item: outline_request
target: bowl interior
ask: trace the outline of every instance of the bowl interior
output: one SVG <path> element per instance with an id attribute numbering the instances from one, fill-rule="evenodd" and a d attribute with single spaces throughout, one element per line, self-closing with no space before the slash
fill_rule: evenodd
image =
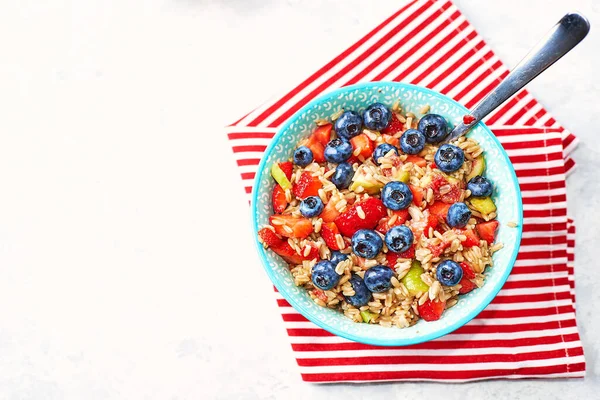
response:
<path id="1" fill-rule="evenodd" d="M 504 248 L 493 255 L 494 267 L 486 269 L 486 281 L 483 287 L 461 296 L 457 305 L 445 311 L 440 320 L 432 322 L 421 321 L 406 329 L 388 328 L 377 325 L 354 323 L 338 311 L 317 306 L 304 289 L 295 285 L 287 264 L 271 251 L 267 250 L 256 240 L 260 258 L 269 276 L 283 297 L 298 311 L 311 321 L 330 332 L 354 341 L 377 345 L 397 346 L 421 343 L 449 333 L 470 321 L 490 303 L 505 282 L 516 259 L 521 237 L 522 215 L 521 197 L 514 169 L 500 143 L 486 126 L 480 123 L 470 131 L 469 136 L 476 139 L 485 151 L 487 177 L 491 179 L 495 187 L 493 198 L 497 206 L 500 225 L 497 241 L 504 244 Z M 465 108 L 449 98 L 427 89 L 407 84 L 390 82 L 377 82 L 350 86 L 325 94 L 307 105 L 286 122 L 274 138 L 260 163 L 253 190 L 252 213 L 254 233 L 267 224 L 272 211 L 271 195 L 274 182 L 270 175 L 271 163 L 289 160 L 298 141 L 309 135 L 314 127 L 314 119 L 325 118 L 342 108 L 361 112 L 372 102 L 382 102 L 390 107 L 398 99 L 403 110 L 412 112 L 421 118 L 420 110 L 425 105 L 430 105 L 430 112 L 444 116 L 451 126 L 458 124 L 467 112 Z M 517 229 L 506 226 L 509 221 L 518 223 Z"/>

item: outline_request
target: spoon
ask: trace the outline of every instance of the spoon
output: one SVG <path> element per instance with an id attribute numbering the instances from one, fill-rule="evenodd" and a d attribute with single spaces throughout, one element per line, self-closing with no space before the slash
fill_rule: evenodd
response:
<path id="1" fill-rule="evenodd" d="M 590 28 L 588 20 L 581 14 L 574 12 L 565 15 L 552 29 L 524 58 L 495 89 L 484 98 L 464 119 L 461 123 L 454 128 L 444 142 L 448 142 L 466 134 L 468 130 L 520 90 L 541 73 L 566 54 L 584 39 Z"/>

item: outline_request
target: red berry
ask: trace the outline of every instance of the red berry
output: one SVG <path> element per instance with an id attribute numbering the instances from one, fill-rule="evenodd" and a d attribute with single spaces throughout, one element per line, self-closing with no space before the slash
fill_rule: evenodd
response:
<path id="1" fill-rule="evenodd" d="M 395 226 L 399 226 L 404 224 L 408 220 L 409 214 L 407 209 L 403 210 L 393 211 L 393 215 L 396 215 L 395 221 L 391 225 L 389 222 L 392 217 L 385 217 L 380 220 L 376 228 L 377 231 L 384 234 L 391 228 Z"/>
<path id="2" fill-rule="evenodd" d="M 258 233 L 259 236 L 262 242 L 268 247 L 272 247 L 281 244 L 282 240 L 279 236 L 277 236 L 275 232 L 269 228 L 262 228 Z"/>
<path id="3" fill-rule="evenodd" d="M 336 235 L 339 234 L 339 230 L 334 222 L 323 222 L 321 229 L 321 234 L 328 248 L 332 250 L 343 250 L 337 245 Z"/>
<path id="4" fill-rule="evenodd" d="M 279 184 L 275 184 L 273 190 L 272 199 L 273 209 L 275 213 L 279 214 L 283 212 L 286 208 L 288 204 L 286 197 L 285 192 Z"/>
<path id="5" fill-rule="evenodd" d="M 418 306 L 419 315 L 423 320 L 428 321 L 432 321 L 439 320 L 443 312 L 445 307 L 445 303 L 437 300 L 435 301 L 427 300 L 426 302 Z"/>
<path id="6" fill-rule="evenodd" d="M 279 163 L 279 165 L 280 169 L 284 172 L 288 180 L 290 180 L 292 175 L 293 169 L 293 163 L 290 161 L 286 161 L 288 162 L 283 162 Z"/>
<path id="7" fill-rule="evenodd" d="M 312 136 L 302 143 L 312 151 L 315 162 L 320 163 L 325 163 L 324 150 L 324 145 L 320 142 L 318 137 Z"/>
<path id="8" fill-rule="evenodd" d="M 319 251 L 317 246 L 313 243 L 308 244 L 311 248 L 310 252 L 306 257 L 302 254 L 298 254 L 289 244 L 287 241 L 283 241 L 278 245 L 271 247 L 274 252 L 280 256 L 287 262 L 293 265 L 297 265 L 302 264 L 302 262 L 306 260 L 310 261 L 314 259 L 319 259 Z"/>
<path id="9" fill-rule="evenodd" d="M 396 147 L 400 147 L 399 144 L 399 139 L 391 135 L 386 134 L 382 134 L 382 138 L 384 142 L 392 145 Z"/>
<path id="10" fill-rule="evenodd" d="M 459 283 L 462 287 L 458 290 L 460 294 L 464 294 L 468 293 L 477 287 L 473 282 L 468 279 L 464 277 L 463 277 Z"/>
<path id="11" fill-rule="evenodd" d="M 324 222 L 331 222 L 335 220 L 340 213 L 335 206 L 336 202 L 332 200 L 331 198 L 325 206 L 320 216 Z"/>
<path id="12" fill-rule="evenodd" d="M 495 239 L 496 231 L 500 223 L 496 220 L 491 221 L 478 223 L 475 227 L 481 239 L 486 240 L 488 244 L 492 244 Z"/>
<path id="13" fill-rule="evenodd" d="M 361 148 L 360 149 L 359 155 L 366 159 L 371 156 L 375 148 L 373 141 L 371 141 L 367 135 L 363 133 L 356 136 L 350 139 L 350 144 L 351 142 L 354 152 L 357 148 Z"/>
<path id="14" fill-rule="evenodd" d="M 303 199 L 310 196 L 318 196 L 318 191 L 322 188 L 322 184 L 318 177 L 313 177 L 311 173 L 306 171 L 301 174 L 299 181 L 294 183 L 292 190 L 293 194 L 297 197 Z"/>
<path id="15" fill-rule="evenodd" d="M 442 175 L 436 174 L 433 179 L 430 185 L 434 193 L 434 199 L 450 204 L 454 204 L 460 200 L 461 192 L 458 184 L 452 184 L 447 181 Z M 443 194 L 440 193 L 440 188 L 447 185 L 450 186 L 450 190 Z"/>
<path id="16" fill-rule="evenodd" d="M 341 233 L 345 236 L 350 237 L 360 229 L 374 229 L 377 225 L 380 219 L 387 215 L 386 209 L 381 200 L 370 196 L 369 198 L 355 203 L 347 210 L 335 219 L 335 223 Z M 356 210 L 359 205 L 361 207 L 365 215 L 364 219 L 360 218 Z"/>
<path id="17" fill-rule="evenodd" d="M 326 124 L 319 127 L 314 131 L 312 136 L 320 143 L 324 146 L 330 141 L 331 137 L 331 131 L 334 125 L 330 124 Z"/>
<path id="18" fill-rule="evenodd" d="M 435 215 L 439 220 L 441 222 L 446 222 L 446 219 L 448 211 L 451 205 L 443 202 L 436 202 L 428 208 L 431 214 Z"/>
<path id="19" fill-rule="evenodd" d="M 465 240 L 461 242 L 464 248 L 465 247 L 469 247 L 478 246 L 480 240 L 476 232 L 470 229 L 456 229 L 455 227 L 454 231 L 459 235 L 465 235 L 466 239 Z"/>
<path id="20" fill-rule="evenodd" d="M 316 288 L 312 290 L 312 292 L 316 297 L 324 302 L 327 302 L 328 300 L 328 299 L 323 290 L 317 289 Z"/>
<path id="21" fill-rule="evenodd" d="M 389 250 L 386 254 L 386 258 L 388 263 L 388 266 L 393 269 L 397 261 L 400 257 L 401 256 L 397 253 L 390 251 Z"/>
<path id="22" fill-rule="evenodd" d="M 404 130 L 404 125 L 398 118 L 395 114 L 396 113 L 392 112 L 390 121 L 387 127 L 380 132 L 382 133 L 392 135 L 393 135 Z"/>
<path id="23" fill-rule="evenodd" d="M 298 238 L 302 239 L 305 238 L 312 233 L 313 229 L 312 223 L 310 219 L 302 217 L 297 217 L 289 215 L 274 215 L 270 217 L 270 223 L 275 229 L 276 233 L 282 236 L 292 238 Z"/>
<path id="24" fill-rule="evenodd" d="M 413 197 L 413 201 L 416 206 L 421 207 L 424 196 L 424 193 L 422 188 L 418 187 L 419 186 L 408 185 L 410 190 L 411 190 Z"/>
<path id="25" fill-rule="evenodd" d="M 415 155 L 407 155 L 407 157 L 405 161 L 406 163 L 410 162 L 422 168 L 423 168 L 427 165 L 427 161 L 423 158 Z"/>
<path id="26" fill-rule="evenodd" d="M 469 279 L 473 279 L 477 276 L 476 275 L 472 269 L 467 263 L 463 262 L 462 262 L 458 264 L 460 265 L 460 266 L 463 271 L 463 277 L 465 277 Z"/>
<path id="27" fill-rule="evenodd" d="M 413 243 L 409 249 L 404 252 L 399 254 L 399 258 L 405 258 L 410 259 L 415 257 L 415 246 Z M 388 253 L 390 253 L 389 251 Z M 392 251 L 391 253 L 393 253 Z"/>
<path id="28" fill-rule="evenodd" d="M 449 247 L 451 243 L 449 242 L 443 241 L 436 245 L 429 245 L 427 246 L 428 248 L 431 252 L 433 256 L 434 257 L 438 257 L 443 253 L 445 249 Z"/>

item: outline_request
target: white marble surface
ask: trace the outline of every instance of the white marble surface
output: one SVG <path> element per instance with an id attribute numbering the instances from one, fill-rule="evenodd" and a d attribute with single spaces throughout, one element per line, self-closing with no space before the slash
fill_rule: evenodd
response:
<path id="1" fill-rule="evenodd" d="M 270 285 L 255 256 L 250 239 L 247 209 L 234 163 L 220 128 L 273 94 L 295 84 L 400 7 L 400 1 L 318 0 L 56 0 L 51 2 L 0 0 L 0 108 L 0 188 L 0 398 L 5 399 L 294 399 L 426 398 L 591 399 L 600 391 L 599 296 L 600 270 L 596 264 L 600 214 L 598 118 L 600 114 L 599 38 L 600 4 L 598 0 L 545 1 L 496 1 L 456 0 L 459 6 L 501 58 L 511 65 L 566 11 L 577 8 L 590 18 L 594 29 L 583 45 L 532 84 L 531 90 L 582 142 L 576 156 L 580 168 L 569 180 L 569 207 L 578 224 L 577 269 L 578 318 L 588 361 L 588 378 L 575 381 L 488 382 L 459 385 L 434 384 L 312 385 L 301 382 L 273 300 Z M 221 173 L 214 174 L 214 164 L 223 163 Z"/>

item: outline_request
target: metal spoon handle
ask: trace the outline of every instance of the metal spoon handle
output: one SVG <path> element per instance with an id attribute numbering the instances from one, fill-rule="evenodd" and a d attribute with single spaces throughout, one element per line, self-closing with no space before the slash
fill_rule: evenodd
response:
<path id="1" fill-rule="evenodd" d="M 469 113 L 474 119 L 467 124 L 463 122 L 456 126 L 448 137 L 445 142 L 453 140 L 465 134 L 473 126 L 529 83 L 532 80 L 566 54 L 585 38 L 590 28 L 589 23 L 585 17 L 578 13 L 573 12 L 565 15 L 553 28 L 525 57 L 495 89 L 489 94 Z"/>

